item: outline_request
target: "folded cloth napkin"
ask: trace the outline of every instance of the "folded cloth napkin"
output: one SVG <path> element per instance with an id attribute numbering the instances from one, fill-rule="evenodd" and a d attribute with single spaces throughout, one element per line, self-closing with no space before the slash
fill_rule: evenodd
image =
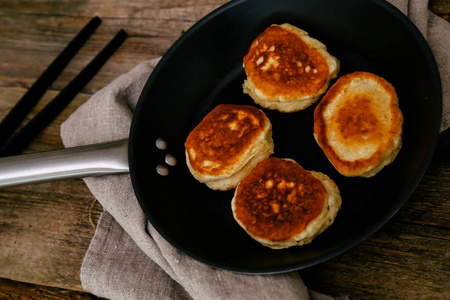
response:
<path id="1" fill-rule="evenodd" d="M 113 299 L 332 299 L 331 297 L 311 291 L 306 288 L 297 272 L 271 275 L 245 275 L 211 268 L 182 254 L 163 239 L 147 220 L 136 199 L 129 174 L 84 179 L 89 189 L 104 208 L 97 225 L 96 231 L 81 267 L 81 281 L 83 288 L 98 296 Z M 132 117 L 138 98 L 147 79 L 159 60 L 155 59 L 140 64 L 96 93 L 64 122 L 61 127 L 61 136 L 65 146 L 69 147 L 117 140 L 128 137 Z M 409 1 L 393 0 L 391 2 L 412 19 L 427 39 L 433 51 L 438 63 L 443 84 L 444 102 L 444 114 L 441 130 L 448 129 L 450 121 L 450 24 L 428 11 L 426 0 Z"/>

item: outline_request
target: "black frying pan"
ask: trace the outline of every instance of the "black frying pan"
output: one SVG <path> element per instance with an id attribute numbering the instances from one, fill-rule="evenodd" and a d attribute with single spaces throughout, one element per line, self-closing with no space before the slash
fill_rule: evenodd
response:
<path id="1" fill-rule="evenodd" d="M 100 175 L 129 171 L 137 197 L 145 214 L 156 229 L 173 245 L 186 254 L 213 267 L 245 273 L 274 273 L 300 269 L 322 262 L 341 253 L 362 241 L 389 220 L 410 196 L 421 179 L 430 161 L 438 138 L 442 109 L 442 97 L 439 75 L 432 53 L 420 33 L 402 13 L 384 1 L 342 0 L 242 0 L 231 2 L 208 15 L 189 30 L 169 49 L 153 72 L 145 86 L 136 108 L 129 139 L 127 160 L 127 141 L 0 159 L 0 187 L 59 179 Z M 242 60 L 254 38 L 268 26 L 285 22 L 300 27 L 327 45 L 329 52 L 341 61 L 341 75 L 355 71 L 370 71 L 385 78 L 396 87 L 404 117 L 403 147 L 395 161 L 372 178 L 347 178 L 337 173 L 313 139 L 313 113 L 315 105 L 301 112 L 288 114 L 264 110 L 273 124 L 275 156 L 294 159 L 308 170 L 320 171 L 330 176 L 338 185 L 344 201 L 334 224 L 309 245 L 281 250 L 272 250 L 252 240 L 233 219 L 231 208 L 232 191 L 224 192 L 212 191 L 192 177 L 185 163 L 184 143 L 188 134 L 208 112 L 221 103 L 228 103 L 256 105 L 242 90 L 244 75 Z M 169 154 L 177 159 L 177 163 L 166 159 Z M 80 162 L 68 167 L 68 161 Z"/>
<path id="2" fill-rule="evenodd" d="M 243 0 L 233 1 L 211 13 L 186 32 L 164 56 L 150 77 L 140 97 L 132 124 L 129 147 L 130 173 L 137 197 L 147 217 L 161 235 L 182 252 L 213 267 L 247 273 L 273 273 L 299 269 L 322 262 L 343 252 L 356 245 L 378 229 L 395 214 L 412 193 L 422 177 L 432 156 L 438 135 L 441 116 L 442 99 L 439 75 L 432 53 L 419 31 L 401 12 L 384 1 L 336 0 Z M 281 250 L 269 249 L 252 240 L 233 219 L 230 202 L 234 191 L 224 192 L 212 191 L 191 176 L 185 162 L 184 143 L 188 134 L 208 112 L 221 103 L 248 104 L 257 106 L 242 90 L 244 75 L 242 60 L 254 38 L 268 26 L 286 22 L 301 28 L 327 45 L 329 52 L 341 61 L 341 75 L 355 71 L 368 71 L 382 76 L 395 86 L 404 116 L 403 148 L 394 162 L 372 178 L 347 178 L 338 174 L 327 160 L 313 138 L 313 113 L 315 105 L 301 112 L 288 114 L 264 110 L 273 125 L 275 156 L 293 158 L 305 168 L 326 173 L 336 182 L 342 192 L 343 204 L 334 224 L 309 245 Z M 169 153 L 179 161 L 174 167 L 166 164 L 165 157 Z M 166 150 L 156 146 L 158 138 L 168 143 Z M 156 170 L 162 166 L 166 168 L 168 176 L 161 176 Z"/>

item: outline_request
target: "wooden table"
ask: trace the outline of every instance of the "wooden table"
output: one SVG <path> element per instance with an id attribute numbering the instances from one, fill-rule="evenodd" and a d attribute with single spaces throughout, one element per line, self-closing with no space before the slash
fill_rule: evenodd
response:
<path id="1" fill-rule="evenodd" d="M 140 62 L 163 55 L 181 34 L 202 17 L 228 1 L 224 0 L 171 0 L 121 1 L 117 0 L 57 1 L 36 0 L 32 1 L 2 0 L 0 6 L 0 116 L 1 119 L 85 23 L 95 15 L 101 17 L 103 23 L 61 75 L 29 117 L 30 118 L 61 90 L 122 27 L 128 32 L 129 38 L 64 112 L 27 148 L 26 153 L 62 148 L 59 132 L 60 125 L 74 110 L 94 93 Z M 334 295 L 349 295 L 354 299 L 398 298 L 407 299 L 450 299 L 449 269 L 450 159 L 450 131 L 442 133 L 434 157 L 424 178 L 405 206 L 379 231 L 351 250 L 327 262 L 301 271 L 302 276 L 308 287 Z M 102 210 L 81 179 L 61 181 L 0 190 L 0 299 L 41 299 L 95 299 L 96 297 L 82 290 L 79 277 L 81 263 L 94 232 L 93 227 Z M 450 15 L 450 0 L 431 0 L 430 9 L 448 20 Z"/>

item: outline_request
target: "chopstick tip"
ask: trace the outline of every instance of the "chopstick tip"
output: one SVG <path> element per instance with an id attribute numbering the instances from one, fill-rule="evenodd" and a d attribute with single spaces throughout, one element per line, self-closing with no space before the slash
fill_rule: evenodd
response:
<path id="1" fill-rule="evenodd" d="M 118 35 L 122 35 L 124 38 L 128 37 L 128 35 L 124 29 L 120 29 L 118 33 Z"/>
<path id="2" fill-rule="evenodd" d="M 95 16 L 91 19 L 91 22 L 100 23 L 103 21 L 99 18 L 101 17 Z"/>

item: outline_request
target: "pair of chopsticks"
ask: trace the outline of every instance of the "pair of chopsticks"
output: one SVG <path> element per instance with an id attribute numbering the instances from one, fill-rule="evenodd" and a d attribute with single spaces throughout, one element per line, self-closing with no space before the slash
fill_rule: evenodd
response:
<path id="1" fill-rule="evenodd" d="M 125 30 L 120 30 L 115 36 L 95 57 L 92 61 L 33 118 L 21 129 L 15 135 L 14 133 L 28 114 L 63 70 L 100 24 L 102 19 L 94 16 L 90 21 L 73 39 L 41 75 L 5 117 L 0 124 L 0 157 L 15 155 L 20 154 L 35 137 L 57 117 L 94 76 L 125 40 L 127 36 Z"/>

